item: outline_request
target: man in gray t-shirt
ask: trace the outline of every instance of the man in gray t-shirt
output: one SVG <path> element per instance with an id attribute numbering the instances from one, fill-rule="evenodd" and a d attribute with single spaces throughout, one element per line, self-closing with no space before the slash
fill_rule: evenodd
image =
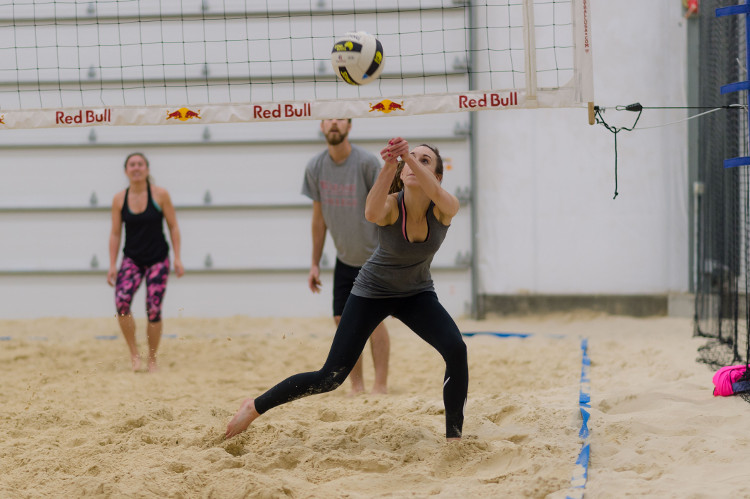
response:
<path id="1" fill-rule="evenodd" d="M 363 149 L 350 143 L 347 137 L 351 127 L 351 119 L 329 119 L 321 121 L 321 128 L 329 147 L 311 159 L 307 164 L 302 192 L 313 200 L 312 233 L 312 258 L 308 284 L 312 292 L 319 293 L 321 284 L 319 266 L 325 241 L 326 231 L 330 230 L 337 252 L 333 283 L 333 314 L 337 327 L 346 302 L 360 268 L 368 259 L 377 245 L 377 230 L 375 225 L 366 221 L 364 214 L 366 198 L 377 177 L 381 167 L 377 157 Z M 375 375 L 373 393 L 387 393 L 387 382 L 389 351 L 389 336 L 385 324 L 381 323 L 373 332 L 370 339 Z M 349 376 L 353 394 L 365 391 L 361 356 Z"/>

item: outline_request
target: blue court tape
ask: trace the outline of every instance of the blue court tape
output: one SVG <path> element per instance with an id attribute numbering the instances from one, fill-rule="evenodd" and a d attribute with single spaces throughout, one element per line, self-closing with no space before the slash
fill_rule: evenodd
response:
<path id="1" fill-rule="evenodd" d="M 532 333 L 501 332 L 479 331 L 481 332 L 462 332 L 461 335 L 468 337 L 483 335 L 494 336 L 500 338 L 526 338 L 532 336 L 540 336 L 540 335 Z M 561 339 L 565 337 L 564 335 L 547 334 L 543 336 Z"/>
<path id="2" fill-rule="evenodd" d="M 99 335 L 95 337 L 95 338 L 99 340 L 114 340 L 118 339 L 119 335 Z M 166 334 L 162 335 L 163 338 L 172 339 L 177 338 L 177 334 Z"/>
<path id="3" fill-rule="evenodd" d="M 118 339 L 119 335 L 98 335 L 94 337 L 98 340 L 114 340 Z M 43 336 L 31 336 L 24 339 L 31 341 L 48 341 L 48 338 Z M 164 334 L 162 338 L 173 339 L 177 338 L 177 334 Z M 0 341 L 10 341 L 14 338 L 10 336 L 0 336 Z"/>
<path id="4" fill-rule="evenodd" d="M 582 419 L 582 424 L 579 432 L 579 436 L 582 440 L 582 447 L 575 464 L 575 469 L 571 481 L 571 487 L 565 499 L 582 499 L 587 479 L 588 469 L 590 454 L 590 445 L 588 439 L 590 434 L 588 424 L 590 413 L 586 410 L 591 408 L 590 383 L 590 369 L 591 363 L 588 354 L 588 341 L 585 337 L 581 342 L 582 358 L 581 376 L 579 396 L 579 403 Z"/>
<path id="5" fill-rule="evenodd" d="M 531 336 L 531 333 L 524 333 L 502 332 L 462 332 L 461 335 L 469 337 L 480 335 L 488 335 L 497 337 L 502 338 L 509 338 L 513 337 L 524 338 Z"/>
<path id="6" fill-rule="evenodd" d="M 22 338 L 31 341 L 47 341 L 48 339 L 47 337 L 41 336 L 29 336 L 31 337 Z M 0 336 L 0 341 L 9 341 L 13 340 L 13 337 L 9 336 Z"/>
<path id="7" fill-rule="evenodd" d="M 99 340 L 115 340 L 120 336 L 116 335 L 98 335 L 94 337 Z M 24 339 L 31 341 L 48 341 L 48 338 L 44 336 L 31 336 Z M 164 334 L 162 338 L 173 339 L 177 338 L 176 334 Z M 0 336 L 0 341 L 10 341 L 14 338 L 10 336 Z"/>

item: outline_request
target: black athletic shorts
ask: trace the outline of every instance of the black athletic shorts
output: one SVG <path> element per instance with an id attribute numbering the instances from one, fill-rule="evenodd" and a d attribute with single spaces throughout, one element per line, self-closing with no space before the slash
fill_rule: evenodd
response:
<path id="1" fill-rule="evenodd" d="M 346 302 L 350 294 L 359 271 L 361 267 L 353 267 L 341 262 L 337 257 L 335 265 L 333 280 L 333 315 L 338 317 L 342 315 Z"/>

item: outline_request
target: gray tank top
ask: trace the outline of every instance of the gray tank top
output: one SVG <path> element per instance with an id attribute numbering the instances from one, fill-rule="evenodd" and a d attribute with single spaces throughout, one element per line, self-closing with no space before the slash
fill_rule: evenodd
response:
<path id="1" fill-rule="evenodd" d="M 404 191 L 398 194 L 397 202 L 399 213 L 397 221 L 391 225 L 378 227 L 379 244 L 372 255 L 362 267 L 355 281 L 351 294 L 367 298 L 383 298 L 411 296 L 426 291 L 435 291 L 431 277 L 430 266 L 434 255 L 440 247 L 447 233 L 449 227 L 440 223 L 434 216 L 434 203 L 430 203 L 427 213 L 428 234 L 424 242 L 415 243 L 409 242 L 406 232 L 406 221 L 407 215 L 404 203 Z"/>

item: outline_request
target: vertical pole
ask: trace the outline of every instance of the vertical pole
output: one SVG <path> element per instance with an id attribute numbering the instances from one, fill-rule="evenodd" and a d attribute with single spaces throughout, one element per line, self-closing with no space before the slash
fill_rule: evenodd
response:
<path id="1" fill-rule="evenodd" d="M 484 304 L 480 302 L 478 277 L 478 258 L 477 254 L 478 246 L 478 209 L 477 205 L 479 186 L 477 166 L 478 145 L 476 135 L 477 112 L 469 112 L 470 182 L 471 186 L 470 207 L 471 241 L 471 318 L 476 319 L 484 319 Z M 468 18 L 467 27 L 469 34 L 469 54 L 468 67 L 469 91 L 474 90 L 476 85 L 473 73 L 475 66 L 475 60 L 476 38 L 474 32 L 475 23 L 474 19 L 475 11 L 474 2 L 470 1 L 468 5 Z"/>
<path id="2" fill-rule="evenodd" d="M 535 38 L 534 11 L 534 4 L 533 0 L 524 0 L 523 5 L 525 53 L 526 94 L 526 103 L 532 105 L 528 107 L 536 107 L 537 97 L 536 51 Z"/>
<path id="3" fill-rule="evenodd" d="M 699 121 L 691 118 L 688 122 L 688 182 L 685 187 L 688 193 L 689 212 L 691 216 L 691 223 L 688 232 L 689 257 L 688 278 L 688 290 L 692 293 L 697 293 L 697 275 L 696 271 L 697 259 L 697 237 L 699 197 L 702 193 L 698 184 L 699 132 Z M 700 16 L 691 16 L 686 20 L 687 26 L 687 106 L 700 106 L 700 75 L 699 71 L 700 55 Z M 696 114 L 696 110 L 688 110 L 688 116 Z"/>

